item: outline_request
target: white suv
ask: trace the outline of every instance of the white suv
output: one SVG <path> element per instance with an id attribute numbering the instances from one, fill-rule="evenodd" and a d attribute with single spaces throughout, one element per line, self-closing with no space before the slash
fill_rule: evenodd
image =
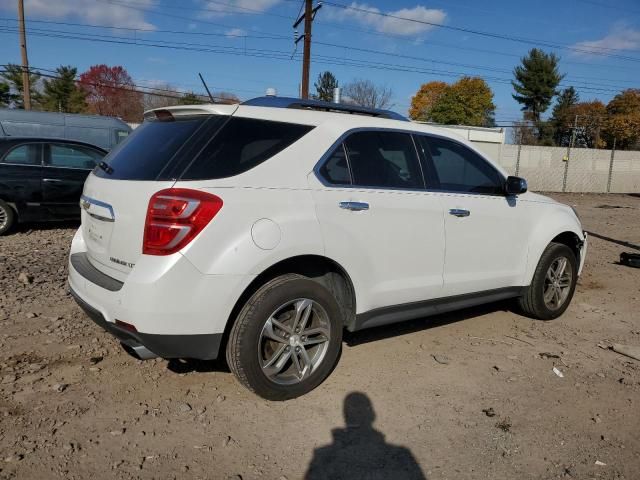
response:
<path id="1" fill-rule="evenodd" d="M 329 374 L 339 358 L 343 328 L 353 331 L 515 297 L 526 315 L 545 320 L 560 316 L 568 306 L 586 256 L 586 236 L 573 209 L 543 196 L 526 192 L 526 181 L 508 175 L 465 140 L 434 127 L 412 123 L 394 113 L 318 102 L 264 97 L 236 105 L 180 106 L 146 112 L 146 121 L 87 178 L 82 199 L 82 225 L 72 241 L 68 279 L 73 296 L 90 317 L 142 357 L 214 359 L 224 352 L 230 368 L 244 385 L 266 399 L 281 400 L 299 396 L 317 387 Z"/>

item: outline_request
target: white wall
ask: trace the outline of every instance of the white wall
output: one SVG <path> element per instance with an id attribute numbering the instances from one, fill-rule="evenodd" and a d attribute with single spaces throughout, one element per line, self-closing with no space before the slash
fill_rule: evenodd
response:
<path id="1" fill-rule="evenodd" d="M 612 156 L 612 150 L 602 150 L 578 148 L 571 149 L 568 164 L 564 160 L 567 155 L 567 148 L 557 147 L 521 146 L 518 160 L 518 145 L 501 145 L 497 148 L 475 143 L 479 148 L 505 168 L 511 174 L 521 176 L 527 180 L 531 190 L 557 192 L 562 192 L 566 169 L 566 192 L 585 192 L 606 193 Z M 640 193 L 640 151 L 615 151 L 613 157 L 610 192 L 625 193 Z"/>

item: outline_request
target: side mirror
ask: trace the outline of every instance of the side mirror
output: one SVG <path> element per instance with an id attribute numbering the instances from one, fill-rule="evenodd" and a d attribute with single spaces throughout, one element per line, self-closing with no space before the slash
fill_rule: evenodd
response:
<path id="1" fill-rule="evenodd" d="M 518 177 L 513 176 L 509 176 L 506 181 L 505 186 L 505 191 L 507 195 L 516 195 L 524 193 L 527 191 L 527 183 L 525 179 Z"/>

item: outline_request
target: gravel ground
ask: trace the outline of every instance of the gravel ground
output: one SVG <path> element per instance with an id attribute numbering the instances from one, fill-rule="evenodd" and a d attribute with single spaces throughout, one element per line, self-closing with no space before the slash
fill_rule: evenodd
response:
<path id="1" fill-rule="evenodd" d="M 553 195 L 577 208 L 591 237 L 587 264 L 572 305 L 564 316 L 553 322 L 536 322 L 513 313 L 510 302 L 348 335 L 338 368 L 322 386 L 303 398 L 283 403 L 266 403 L 239 386 L 222 362 L 138 361 L 126 354 L 115 341 L 84 316 L 66 291 L 66 256 L 75 225 L 28 227 L 0 239 L 0 478 L 220 478 L 249 479 L 346 478 L 513 479 L 592 478 L 633 480 L 640 478 L 640 363 L 607 349 L 613 342 L 640 346 L 640 270 L 615 264 L 621 251 L 640 249 L 640 197 L 628 195 Z M 565 376 L 556 376 L 554 366 Z"/>

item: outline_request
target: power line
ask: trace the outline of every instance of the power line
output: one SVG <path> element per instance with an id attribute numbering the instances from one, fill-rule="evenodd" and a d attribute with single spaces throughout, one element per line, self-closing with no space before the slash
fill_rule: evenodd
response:
<path id="1" fill-rule="evenodd" d="M 325 0 L 325 4 L 331 7 L 379 16 L 392 19 L 425 25 L 431 27 L 444 29 L 497 39 L 533 45 L 539 45 L 554 48 L 615 58 L 631 61 L 640 61 L 640 58 L 616 54 L 606 52 L 625 51 L 625 49 L 619 49 L 604 47 L 593 47 L 590 49 L 585 49 L 568 45 L 553 43 L 542 40 L 519 37 L 509 35 L 454 26 L 410 18 L 359 7 L 354 5 L 346 5 Z M 636 52 L 638 50 L 626 50 Z"/>
<path id="2" fill-rule="evenodd" d="M 614 9 L 618 11 L 625 11 L 633 13 L 640 14 L 640 10 L 631 9 L 627 8 L 620 7 L 617 5 L 612 5 L 590 0 L 577 0 L 583 3 L 585 3 L 597 6 L 610 9 Z"/>
<path id="3" fill-rule="evenodd" d="M 81 34 L 53 33 L 46 33 L 40 29 L 32 29 L 31 35 L 66 39 L 70 39 L 117 44 L 141 46 L 213 53 L 241 55 L 259 58 L 267 58 L 279 60 L 290 60 L 290 54 L 284 51 L 235 47 L 201 44 L 186 42 L 169 42 L 158 40 L 133 40 L 121 37 L 105 35 L 80 36 Z M 469 72 L 443 70 L 430 68 L 422 68 L 414 66 L 335 57 L 324 55 L 317 55 L 318 63 L 333 65 L 417 73 L 428 74 L 450 77 L 468 76 Z M 619 90 L 608 88 L 586 86 L 579 87 L 583 90 L 604 93 L 618 93 Z M 512 79 L 492 76 L 484 76 L 485 80 L 489 80 L 497 83 L 510 84 Z M 0 27 L 0 33 L 16 33 L 9 27 Z M 565 83 L 559 86 L 570 86 Z"/>
<path id="4" fill-rule="evenodd" d="M 411 22 L 423 23 L 430 26 L 438 27 L 463 31 L 467 33 L 483 34 L 495 38 L 537 45 L 543 45 L 551 48 L 566 49 L 578 52 L 631 61 L 640 61 L 640 58 L 617 55 L 593 51 L 593 48 L 604 50 L 618 51 L 625 51 L 621 49 L 617 49 L 602 47 L 592 47 L 592 49 L 583 49 L 566 45 L 550 43 L 536 40 L 478 31 L 422 21 L 414 19 L 387 14 L 357 7 L 329 2 L 324 2 L 324 4 L 338 8 L 349 9 Z M 144 5 L 138 2 L 124 2 L 124 0 L 95 0 L 103 2 L 153 14 L 195 22 L 210 24 L 216 26 L 223 26 L 227 28 L 238 28 L 213 22 L 170 14 L 150 9 L 139 8 L 132 5 Z M 396 35 L 368 30 L 342 27 L 330 22 L 318 22 L 333 28 L 355 31 L 388 37 L 406 41 L 406 38 Z M 519 57 L 519 55 L 505 53 L 493 50 L 479 49 L 471 47 L 462 47 L 442 42 L 429 41 L 432 44 L 452 48 L 477 51 L 500 55 Z M 259 12 L 257 10 L 228 4 L 222 4 L 231 7 Z M 191 7 L 189 9 L 199 11 L 206 11 L 211 9 Z M 180 8 L 161 4 L 160 7 L 171 8 Z M 586 64 L 583 62 L 575 62 L 564 62 L 570 64 Z M 263 12 L 264 15 L 279 16 L 268 12 Z M 290 2 L 297 2 L 300 0 L 286 0 Z M 626 68 L 621 66 L 611 66 L 615 68 Z"/>
<path id="5" fill-rule="evenodd" d="M 147 87 L 133 84 L 126 86 L 118 86 L 105 83 L 88 82 L 77 79 L 75 80 L 82 85 L 86 85 L 101 88 L 107 88 L 117 90 L 150 95 L 175 99 L 179 99 L 185 94 L 194 92 L 184 92 L 156 87 Z M 38 75 L 45 78 L 52 79 L 61 79 L 62 77 L 48 73 L 42 73 L 42 70 L 46 71 L 50 69 L 42 69 L 30 68 L 28 73 Z M 213 98 L 223 100 L 229 100 L 228 98 L 214 95 Z M 4 67 L 0 72 L 3 73 L 7 71 L 6 68 L 9 65 L 0 65 L 0 67 Z M 206 95 L 193 93 L 198 97 L 206 97 Z M 157 93 L 159 92 L 171 92 L 169 93 Z"/>
<path id="6" fill-rule="evenodd" d="M 248 7 L 212 0 L 206 0 L 206 4 L 213 4 L 228 8 L 230 10 L 188 6 L 184 5 L 169 5 L 162 3 L 153 4 L 154 7 L 169 9 L 203 12 L 209 12 L 215 14 L 223 14 L 258 15 L 275 17 L 290 20 L 289 16 L 284 15 Z M 150 5 L 147 3 L 139 2 L 128 0 L 129 1 L 117 0 L 104 0 L 108 3 L 121 6 L 138 5 L 143 7 Z"/>
<path id="7" fill-rule="evenodd" d="M 112 0 L 94 0 L 102 3 L 106 3 L 111 5 L 115 5 L 134 10 L 172 18 L 179 19 L 191 22 L 207 24 L 219 27 L 232 29 L 237 27 L 201 19 L 198 19 L 160 12 L 156 10 L 140 8 L 124 3 L 119 2 Z M 290 39 L 290 37 L 282 35 L 278 35 L 279 37 L 284 38 Z M 111 27 L 114 28 L 120 28 L 118 27 Z"/>
<path id="8" fill-rule="evenodd" d="M 349 46 L 327 42 L 315 41 L 316 44 L 329 47 L 374 54 L 402 58 L 430 63 L 447 65 L 499 73 L 512 73 L 508 70 L 492 67 L 439 60 L 417 56 Z M 228 46 L 203 44 L 190 42 L 171 42 L 164 40 L 149 40 L 142 38 L 138 40 L 137 36 L 134 41 L 135 45 L 150 46 L 173 46 L 180 45 L 192 47 L 214 47 L 235 52 L 242 52 L 253 53 L 257 51 L 283 53 L 279 51 Z M 35 28 L 31 30 L 34 35 L 41 34 L 55 34 L 81 36 L 77 39 L 93 40 L 100 39 L 112 39 L 120 41 L 124 39 L 133 40 L 129 38 L 111 35 L 78 32 L 40 28 Z M 585 89 L 612 91 L 611 88 L 625 89 L 625 87 L 594 82 L 572 81 L 571 83 Z M 65 22 L 50 22 L 38 21 L 42 23 L 50 23 L 95 28 L 112 28 L 100 25 L 84 24 Z M 152 33 L 163 33 L 168 32 L 180 34 L 189 34 L 192 32 L 184 32 L 172 30 L 164 30 L 156 31 L 145 29 L 125 29 Z M 457 76 L 469 75 L 469 72 L 455 72 L 433 70 L 425 73 L 445 73 Z M 581 78 L 612 82 L 618 81 L 625 82 L 624 80 L 619 80 L 574 76 L 577 78 Z M 224 34 L 208 33 L 202 35 L 225 36 Z M 264 38 L 259 36 L 248 36 L 248 38 Z M 347 61 L 359 61 L 356 59 L 343 59 Z M 593 87 L 606 87 L 603 89 L 597 89 Z M 5 29 L 14 27 L 1 27 Z M 282 40 L 278 38 L 274 40 Z"/>

